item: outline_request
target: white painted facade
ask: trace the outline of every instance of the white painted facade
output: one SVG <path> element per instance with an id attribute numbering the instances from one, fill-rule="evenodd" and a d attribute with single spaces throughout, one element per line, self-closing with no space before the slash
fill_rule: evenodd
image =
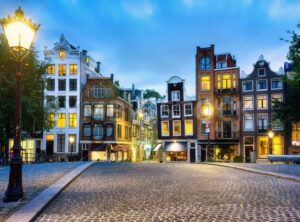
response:
<path id="1" fill-rule="evenodd" d="M 80 127 L 80 107 L 81 93 L 86 81 L 87 75 L 92 76 L 100 76 L 100 67 L 98 67 L 98 72 L 96 72 L 96 62 L 90 57 L 84 49 L 81 53 L 79 47 L 75 47 L 66 40 L 63 35 L 61 35 L 59 41 L 55 43 L 53 48 L 49 50 L 50 49 L 45 48 L 44 53 L 44 58 L 47 65 L 54 65 L 53 73 L 50 75 L 47 69 L 47 78 L 55 80 L 55 85 L 54 89 L 50 90 L 46 88 L 45 91 L 45 105 L 50 97 L 57 99 L 65 97 L 65 107 L 59 108 L 57 113 L 55 116 L 55 126 L 48 131 L 44 131 L 43 136 L 43 143 L 42 148 L 46 154 L 51 155 L 53 154 L 62 156 L 71 155 L 75 155 L 79 153 Z M 61 114 L 65 114 L 65 127 L 58 126 L 58 116 Z M 64 64 L 66 72 L 65 75 L 59 75 L 59 65 Z M 76 125 L 72 126 L 71 122 L 75 122 L 70 120 L 70 114 L 76 114 Z M 70 65 L 74 68 L 74 65 L 77 65 L 77 74 L 71 74 Z M 65 90 L 59 89 L 59 82 L 65 80 Z M 71 108 L 70 99 L 76 97 L 76 105 Z M 69 143 L 69 139 L 70 136 L 76 137 L 72 147 Z M 75 84 L 74 81 L 78 81 Z M 72 88 L 70 88 L 72 84 Z"/>

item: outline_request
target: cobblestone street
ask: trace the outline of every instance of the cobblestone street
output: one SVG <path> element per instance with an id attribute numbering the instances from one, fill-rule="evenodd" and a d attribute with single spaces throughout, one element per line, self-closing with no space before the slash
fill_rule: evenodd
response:
<path id="1" fill-rule="evenodd" d="M 197 165 L 181 164 L 121 164 L 95 163 L 65 189 L 44 211 L 36 221 L 300 221 L 300 192 L 299 183 L 279 178 L 222 167 L 201 164 Z"/>

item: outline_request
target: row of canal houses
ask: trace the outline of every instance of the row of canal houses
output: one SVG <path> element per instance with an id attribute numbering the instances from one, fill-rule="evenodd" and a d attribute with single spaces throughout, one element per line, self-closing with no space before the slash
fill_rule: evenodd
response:
<path id="1" fill-rule="evenodd" d="M 269 63 L 261 55 L 255 63 L 252 72 L 248 75 L 241 73 L 235 58 L 231 53 L 216 54 L 214 45 L 205 48 L 197 47 L 195 61 L 195 74 L 196 94 L 185 87 L 185 80 L 177 76 L 168 77 L 166 99 L 159 101 L 143 99 L 143 91 L 136 89 L 134 85 L 128 89 L 120 87 L 119 82 L 115 80 L 113 73 L 108 77 L 102 74 L 100 68 L 100 62 L 96 62 L 87 52 L 71 44 L 61 34 L 59 41 L 55 43 L 53 48 L 45 48 L 44 53 L 45 61 L 48 65 L 47 72 L 47 86 L 45 90 L 45 109 L 51 106 L 54 101 L 58 104 L 58 113 L 49 115 L 49 120 L 52 124 L 52 128 L 43 132 L 43 137 L 24 142 L 26 162 L 41 158 L 60 160 L 77 159 L 100 161 L 139 161 L 154 158 L 159 161 L 168 162 L 176 161 L 185 162 L 199 162 L 209 160 L 231 161 L 236 160 L 251 162 L 266 160 L 268 154 L 285 154 L 300 153 L 300 126 L 294 124 L 292 135 L 288 136 L 283 133 L 284 126 L 274 118 L 274 102 L 284 100 L 285 90 L 282 78 L 284 71 L 275 72 L 270 69 Z M 274 137 L 268 138 L 268 131 L 274 132 Z M 194 93 L 195 97 L 188 97 Z"/>
<path id="2" fill-rule="evenodd" d="M 170 161 L 198 162 L 207 160 L 226 161 L 265 162 L 269 154 L 277 155 L 284 154 L 300 154 L 299 139 L 299 126 L 294 125 L 292 135 L 285 135 L 283 124 L 275 118 L 276 101 L 284 101 L 285 87 L 282 80 L 285 72 L 282 68 L 277 73 L 271 70 L 269 63 L 261 55 L 254 64 L 253 71 L 248 75 L 240 76 L 240 70 L 233 55 L 229 53 L 215 54 L 214 44 L 206 48 L 197 47 L 196 58 L 196 98 L 190 99 L 185 93 L 194 94 L 185 88 L 185 81 L 178 76 L 171 77 L 167 82 L 167 100 L 157 104 L 158 124 L 158 144 L 154 150 L 162 150 L 163 161 Z"/>

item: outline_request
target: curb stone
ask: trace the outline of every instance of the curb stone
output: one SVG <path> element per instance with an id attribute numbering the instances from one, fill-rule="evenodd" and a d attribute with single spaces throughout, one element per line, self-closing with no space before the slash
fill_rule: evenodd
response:
<path id="1" fill-rule="evenodd" d="M 219 166 L 231 168 L 235 169 L 242 170 L 250 172 L 255 173 L 266 175 L 273 176 L 279 178 L 281 178 L 291 180 L 298 182 L 300 182 L 300 177 L 296 176 L 289 175 L 277 173 L 265 171 L 261 170 L 253 169 L 247 167 L 243 167 L 226 164 L 214 163 L 202 162 L 205 164 Z"/>
<path id="2" fill-rule="evenodd" d="M 53 184 L 51 185 L 39 194 L 33 199 L 27 203 L 14 213 L 5 221 L 7 222 L 29 222 L 34 220 L 39 214 L 47 205 L 52 200 L 69 184 L 77 177 L 86 169 L 94 163 L 95 162 L 89 162 L 81 165 L 71 171 L 57 181 Z"/>

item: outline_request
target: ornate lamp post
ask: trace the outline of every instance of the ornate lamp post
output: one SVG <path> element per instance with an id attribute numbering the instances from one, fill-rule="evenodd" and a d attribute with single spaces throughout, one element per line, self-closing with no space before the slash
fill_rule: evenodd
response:
<path id="1" fill-rule="evenodd" d="M 268 133 L 269 143 L 269 155 L 272 155 L 272 139 L 274 135 L 274 132 L 271 130 L 270 129 Z"/>
<path id="2" fill-rule="evenodd" d="M 206 147 L 206 161 L 208 161 L 208 152 L 210 149 L 210 130 L 211 120 L 213 113 L 213 109 L 211 104 L 210 103 L 206 103 L 202 108 L 202 116 L 208 120 L 206 124 L 206 132 L 208 136 L 208 143 Z"/>
<path id="3" fill-rule="evenodd" d="M 69 139 L 69 141 L 71 145 L 71 159 L 73 162 L 72 152 L 73 154 L 73 145 L 75 140 L 74 136 L 70 136 Z"/>
<path id="4" fill-rule="evenodd" d="M 15 15 L 13 17 L 9 16 L 0 20 L 2 26 L 10 48 L 12 49 L 12 53 L 17 62 L 16 90 L 16 101 L 15 122 L 16 126 L 15 133 L 13 151 L 12 157 L 10 163 L 10 170 L 9 181 L 7 189 L 5 193 L 4 202 L 18 201 L 19 199 L 23 198 L 24 193 L 22 183 L 22 173 L 21 142 L 21 78 L 22 74 L 21 73 L 22 61 L 26 55 L 27 52 L 30 48 L 36 33 L 40 25 L 35 24 L 29 19 L 25 18 L 24 13 L 20 7 L 15 11 Z"/>

